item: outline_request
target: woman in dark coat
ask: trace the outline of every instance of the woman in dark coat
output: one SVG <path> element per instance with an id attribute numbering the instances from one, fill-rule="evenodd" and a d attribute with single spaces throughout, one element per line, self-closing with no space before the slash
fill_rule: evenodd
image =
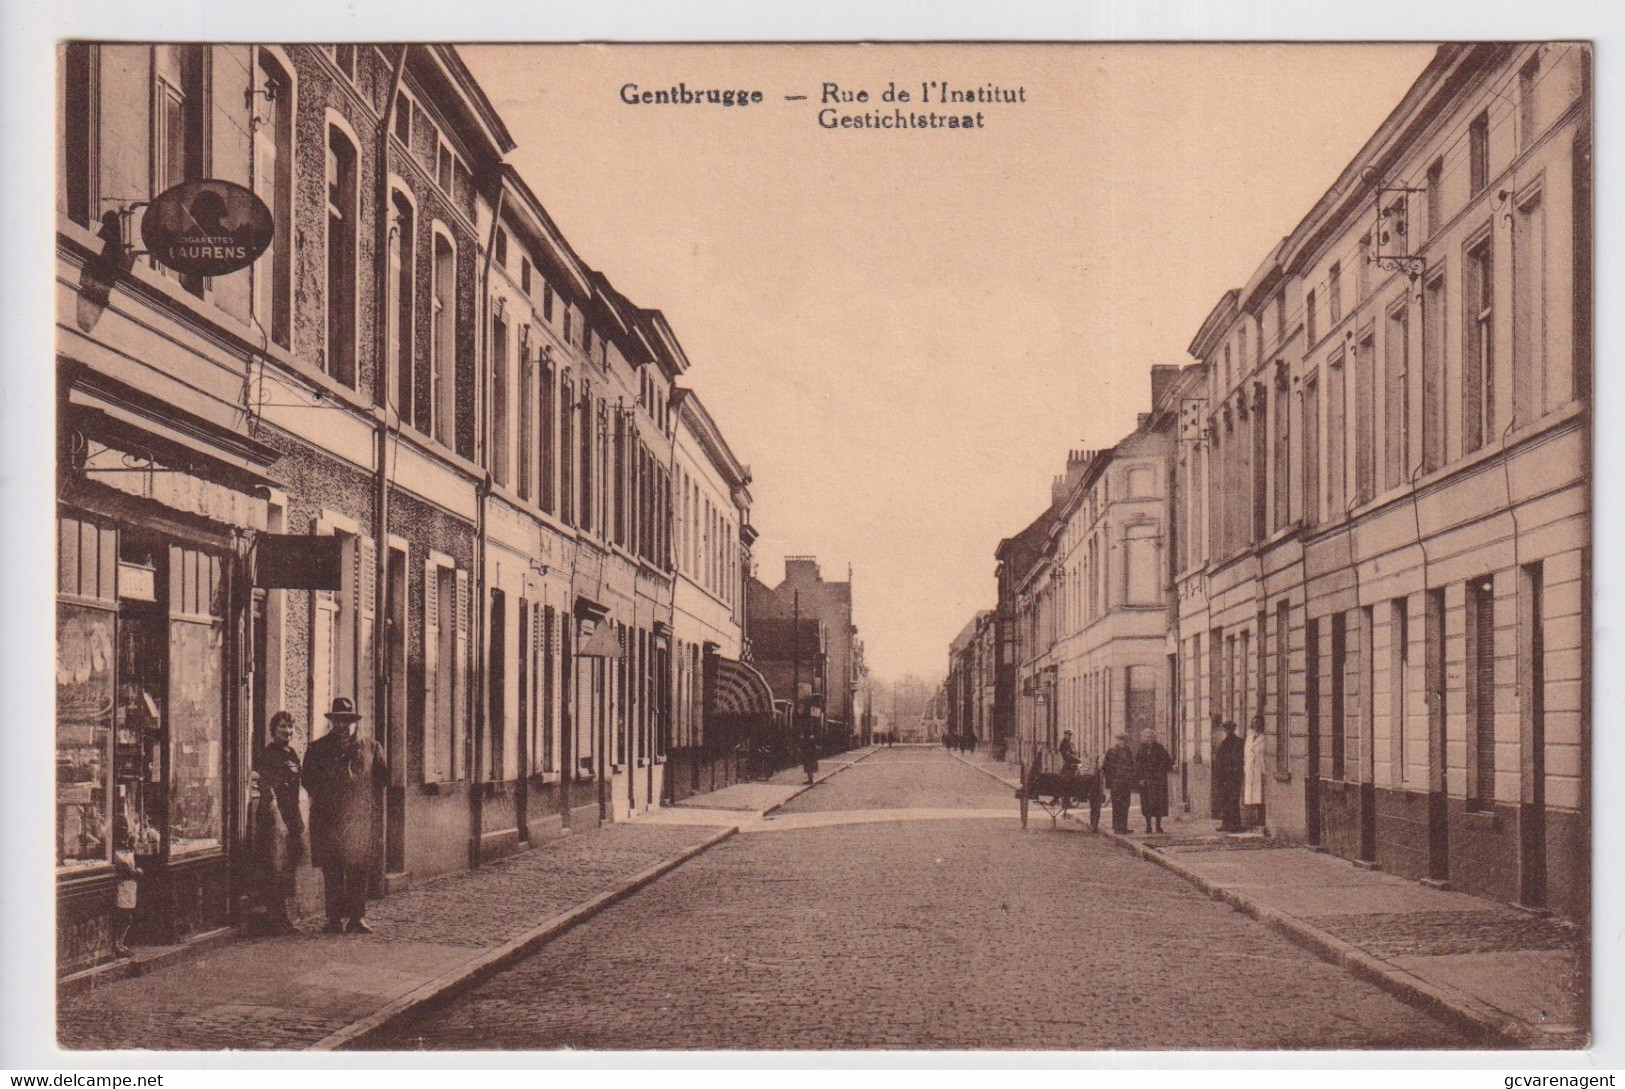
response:
<path id="1" fill-rule="evenodd" d="M 257 775 L 258 795 L 253 812 L 253 839 L 259 896 L 266 913 L 266 924 L 273 933 L 289 933 L 295 928 L 288 908 L 288 899 L 295 895 L 296 872 L 304 854 L 305 826 L 299 802 L 302 762 L 290 743 L 295 729 L 291 713 L 278 710 L 269 723 L 270 742 L 255 756 L 254 769 Z"/>
<path id="2" fill-rule="evenodd" d="M 1167 778 L 1172 769 L 1172 759 L 1166 748 L 1157 741 L 1152 730 L 1146 729 L 1141 732 L 1141 743 L 1135 755 L 1135 770 L 1140 794 L 1141 808 L 1147 833 L 1163 833 L 1162 820 L 1168 815 L 1169 807 Z"/>

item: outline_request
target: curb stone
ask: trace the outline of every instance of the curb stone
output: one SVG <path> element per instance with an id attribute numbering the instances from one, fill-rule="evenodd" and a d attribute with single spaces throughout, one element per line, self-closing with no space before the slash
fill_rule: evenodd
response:
<path id="1" fill-rule="evenodd" d="M 306 1048 L 310 1051 L 331 1051 L 352 1049 L 392 1027 L 424 1005 L 450 997 L 531 954 L 566 931 L 591 918 L 739 832 L 737 825 L 726 827 L 701 842 L 627 879 L 620 885 L 556 915 L 523 934 L 457 966 Z"/>
<path id="2" fill-rule="evenodd" d="M 873 755 L 878 749 L 871 747 L 868 752 L 821 775 L 812 784 L 804 784 L 791 795 L 760 812 L 757 819 L 765 819 L 803 794 Z"/>
<path id="3" fill-rule="evenodd" d="M 1586 1045 L 1574 1043 L 1567 1034 L 1546 1034 L 1470 996 L 1432 984 L 1302 920 L 1215 883 L 1151 847 L 1120 834 L 1103 830 L 1104 834 L 1126 850 L 1185 879 L 1208 896 L 1231 906 L 1327 961 L 1463 1031 L 1487 1045 L 1521 1048 L 1560 1049 Z"/>
<path id="4" fill-rule="evenodd" d="M 1222 887 L 1146 844 L 1103 828 L 1101 832 L 1122 848 L 1177 875 L 1210 896 L 1255 919 L 1323 959 L 1489 1044 L 1521 1048 L 1560 1049 L 1586 1046 L 1584 1037 L 1575 1042 L 1571 1034 L 1548 1034 L 1467 995 L 1447 990 L 1393 965 L 1302 920 L 1258 902 L 1230 888 Z M 950 753 L 961 762 L 1008 786 L 1020 787 L 992 769 Z"/>

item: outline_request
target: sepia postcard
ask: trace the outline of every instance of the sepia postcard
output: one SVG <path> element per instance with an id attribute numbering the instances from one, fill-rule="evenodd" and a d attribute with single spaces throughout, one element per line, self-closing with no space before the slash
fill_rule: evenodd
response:
<path id="1" fill-rule="evenodd" d="M 1294 43 L 510 44 L 73 40 L 56 47 L 54 239 L 54 815 L 31 831 L 54 845 L 54 960 L 57 1052 L 762 1052 L 1583 1051 L 1592 1046 L 1593 46 L 1588 40 Z"/>

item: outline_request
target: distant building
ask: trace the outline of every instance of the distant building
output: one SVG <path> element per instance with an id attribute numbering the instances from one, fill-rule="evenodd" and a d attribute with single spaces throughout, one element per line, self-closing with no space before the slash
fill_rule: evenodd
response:
<path id="1" fill-rule="evenodd" d="M 758 619 L 816 618 L 823 623 L 828 658 L 826 684 L 818 704 L 827 743 L 843 749 L 855 742 L 857 729 L 856 696 L 863 670 L 857 627 L 853 624 L 852 581 L 832 582 L 823 579 L 815 556 L 786 556 L 784 581 L 770 590 L 763 584 L 750 600 L 753 633 Z"/>

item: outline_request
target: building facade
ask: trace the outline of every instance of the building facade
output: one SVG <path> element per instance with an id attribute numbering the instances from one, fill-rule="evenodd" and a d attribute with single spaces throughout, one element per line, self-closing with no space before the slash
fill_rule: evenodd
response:
<path id="1" fill-rule="evenodd" d="M 813 617 L 821 621 L 825 631 L 827 666 L 824 689 L 817 706 L 824 744 L 836 750 L 848 749 L 856 741 L 856 695 L 861 683 L 861 645 L 853 618 L 852 578 L 842 582 L 824 581 L 815 556 L 786 556 L 784 578 L 778 586 L 768 589 L 764 584 L 752 598 L 754 616 L 785 620 Z"/>
<path id="2" fill-rule="evenodd" d="M 1272 833 L 1315 843 L 1362 864 L 1580 918 L 1589 905 L 1590 177 L 1590 54 L 1584 45 L 1446 45 L 1328 193 L 1251 278 L 1216 305 L 1190 348 L 1205 367 L 1206 389 L 1191 396 L 1174 461 L 1189 551 L 1176 559 L 1177 639 L 1185 756 L 1194 771 L 1210 752 L 1212 722 L 1262 717 L 1270 749 L 1265 818 Z M 1193 775 L 1192 804 L 1202 806 L 1208 788 Z"/>
<path id="3" fill-rule="evenodd" d="M 60 51 L 57 264 L 59 401 L 57 836 L 60 970 L 86 969 L 110 957 L 115 844 L 132 845 L 146 874 L 133 941 L 170 942 L 247 919 L 245 857 L 254 759 L 273 711 L 294 713 L 298 749 L 322 732 L 333 697 L 353 697 L 390 761 L 378 892 L 499 856 L 578 820 L 615 820 L 659 802 L 677 692 L 672 640 L 677 580 L 673 475 L 685 355 L 662 314 L 633 306 L 573 252 L 526 183 L 502 163 L 514 140 L 452 47 L 69 44 Z M 174 273 L 135 250 L 149 201 L 177 184 L 208 179 L 234 182 L 256 193 L 272 214 L 272 244 L 249 268 L 213 278 Z M 748 497 L 731 497 L 722 599 L 735 595 Z M 319 903 L 319 875 L 306 871 L 301 896 Z"/>

